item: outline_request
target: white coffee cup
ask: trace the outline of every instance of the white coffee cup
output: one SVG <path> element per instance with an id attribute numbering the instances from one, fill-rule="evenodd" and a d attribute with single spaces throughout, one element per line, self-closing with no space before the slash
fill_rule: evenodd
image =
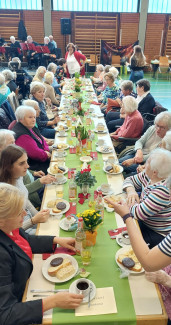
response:
<path id="1" fill-rule="evenodd" d="M 70 228 L 70 227 L 74 222 L 75 221 L 74 217 L 73 217 L 70 215 L 66 217 L 65 218 L 64 222 L 67 227 Z"/>
<path id="2" fill-rule="evenodd" d="M 76 282 L 76 293 L 81 294 L 85 297 L 89 294 L 90 288 L 90 284 L 89 280 L 85 278 L 80 278 L 82 279 L 78 279 Z"/>
<path id="3" fill-rule="evenodd" d="M 65 136 L 65 130 L 59 130 L 59 135 L 61 136 Z"/>
<path id="4" fill-rule="evenodd" d="M 99 146 L 103 146 L 105 144 L 105 140 L 103 139 L 98 139 L 98 143 L 97 141 L 98 145 Z"/>
<path id="5" fill-rule="evenodd" d="M 58 157 L 63 157 L 64 155 L 64 149 L 57 149 Z"/>
<path id="6" fill-rule="evenodd" d="M 116 158 L 113 156 L 108 156 L 108 159 L 107 160 L 109 164 L 114 164 L 116 162 Z"/>
<path id="7" fill-rule="evenodd" d="M 102 185 L 101 183 L 101 188 L 102 192 L 108 193 L 111 189 L 111 186 L 109 184 L 105 183 L 103 183 Z"/>
<path id="8" fill-rule="evenodd" d="M 57 182 L 62 182 L 64 180 L 64 176 L 61 172 L 61 174 L 57 174 L 55 175 Z"/>
<path id="9" fill-rule="evenodd" d="M 128 231 L 122 231 L 121 235 L 123 244 L 129 245 L 130 243 L 130 241 Z"/>

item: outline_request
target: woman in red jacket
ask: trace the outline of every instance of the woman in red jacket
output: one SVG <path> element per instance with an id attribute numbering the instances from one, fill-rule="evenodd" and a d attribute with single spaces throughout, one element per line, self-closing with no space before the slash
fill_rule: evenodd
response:
<path id="1" fill-rule="evenodd" d="M 74 77 L 72 76 L 76 73 L 74 72 L 79 72 L 83 77 L 85 74 L 85 63 L 86 57 L 81 53 L 75 50 L 75 47 L 73 43 L 69 43 L 67 46 L 67 51 L 65 56 L 67 67 L 67 77 Z"/>

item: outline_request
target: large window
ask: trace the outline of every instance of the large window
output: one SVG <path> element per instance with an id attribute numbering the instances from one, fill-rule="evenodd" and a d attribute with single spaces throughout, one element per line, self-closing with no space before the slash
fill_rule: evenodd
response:
<path id="1" fill-rule="evenodd" d="M 25 10 L 42 10 L 42 0 L 0 0 L 0 9 L 4 9 Z"/>
<path id="2" fill-rule="evenodd" d="M 171 0 L 149 0 L 149 5 L 148 12 L 151 13 L 167 13 L 167 14 L 171 13 Z"/>
<path id="3" fill-rule="evenodd" d="M 64 11 L 82 11 L 87 12 L 85 11 L 96 12 L 137 12 L 137 4 L 138 0 L 53 0 L 53 10 Z"/>

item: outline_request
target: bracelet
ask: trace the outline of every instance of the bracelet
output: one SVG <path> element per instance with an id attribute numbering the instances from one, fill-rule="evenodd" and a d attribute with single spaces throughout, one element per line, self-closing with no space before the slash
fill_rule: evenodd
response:
<path id="1" fill-rule="evenodd" d="M 127 219 L 130 217 L 134 218 L 133 217 L 129 212 L 128 214 L 124 215 L 123 218 L 124 224 L 126 220 Z"/>

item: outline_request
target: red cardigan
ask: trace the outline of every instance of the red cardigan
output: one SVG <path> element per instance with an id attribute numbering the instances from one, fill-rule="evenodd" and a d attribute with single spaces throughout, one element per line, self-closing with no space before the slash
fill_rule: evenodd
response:
<path id="1" fill-rule="evenodd" d="M 143 119 L 139 111 L 137 110 L 130 115 L 127 115 L 122 126 L 116 130 L 116 134 L 112 136 L 112 138 L 117 140 L 120 137 L 136 138 L 141 136 L 143 127 Z"/>
<path id="2" fill-rule="evenodd" d="M 85 61 L 86 59 L 86 57 L 82 54 L 79 52 L 75 51 L 74 54 L 75 57 L 80 66 L 82 65 L 80 61 L 81 60 Z M 80 72 L 81 76 L 84 76 L 85 74 L 85 68 L 82 68 Z M 66 65 L 67 72 L 67 76 L 69 79 L 70 75 L 67 67 Z M 68 53 L 70 52 L 66 52 L 65 56 L 65 60 L 67 61 Z"/>

